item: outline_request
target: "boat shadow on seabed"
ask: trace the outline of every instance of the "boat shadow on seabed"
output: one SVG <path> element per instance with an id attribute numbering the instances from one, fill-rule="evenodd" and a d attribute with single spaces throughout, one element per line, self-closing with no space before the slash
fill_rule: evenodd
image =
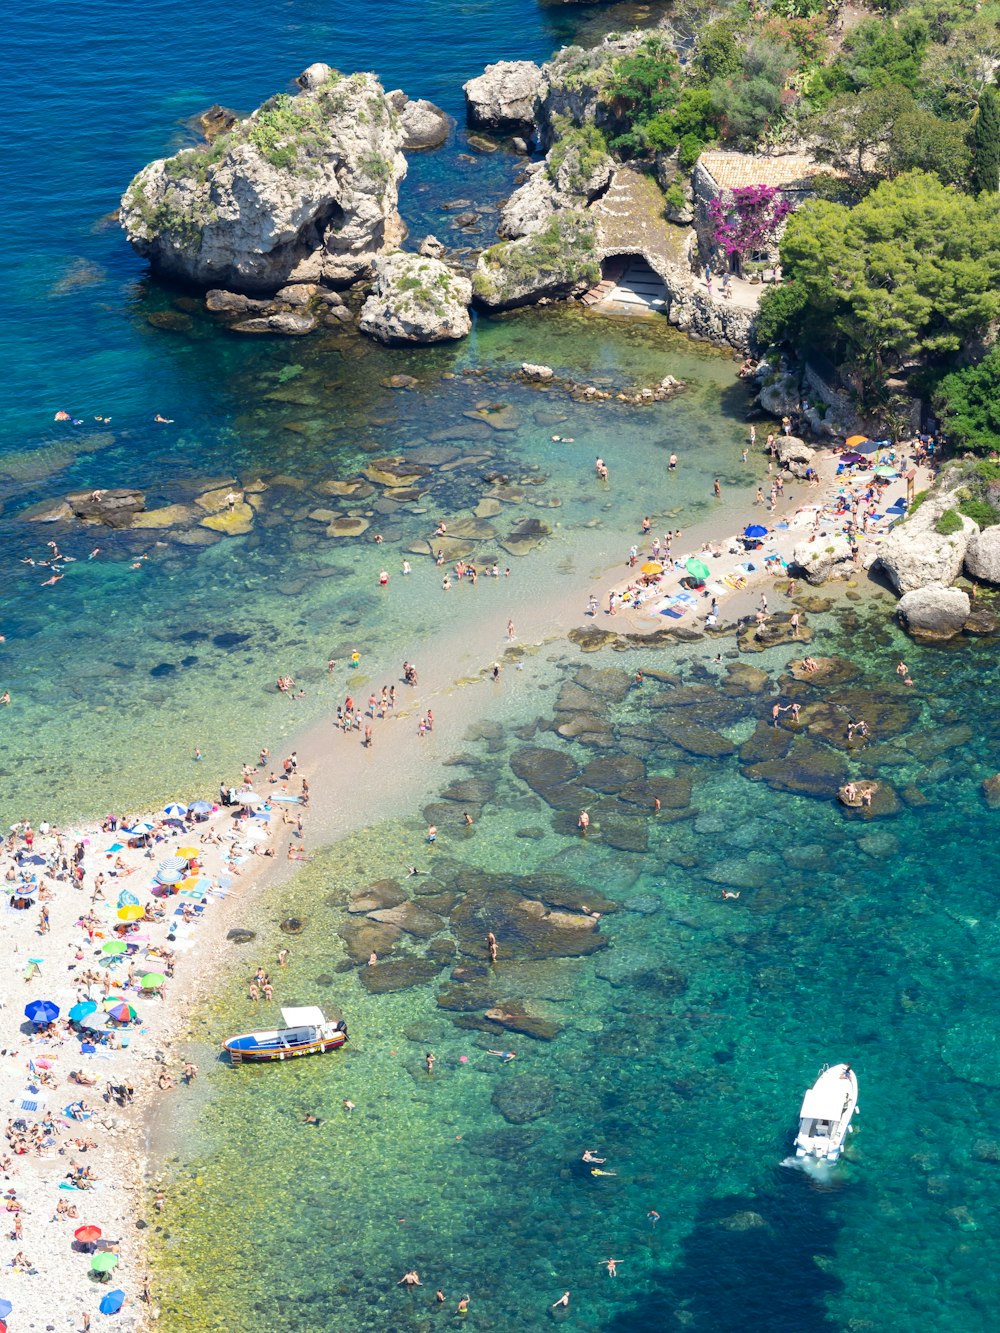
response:
<path id="1" fill-rule="evenodd" d="M 655 1289 L 633 1307 L 619 1314 L 605 1326 L 608 1333 L 658 1333 L 682 1323 L 689 1333 L 745 1333 L 749 1329 L 766 1329 L 768 1333 L 831 1333 L 840 1326 L 827 1313 L 827 1299 L 842 1289 L 842 1281 L 831 1271 L 839 1228 L 828 1193 L 815 1190 L 802 1174 L 785 1172 L 776 1177 L 776 1193 L 706 1199 L 700 1208 L 695 1225 L 682 1244 L 678 1263 L 654 1276 Z"/>

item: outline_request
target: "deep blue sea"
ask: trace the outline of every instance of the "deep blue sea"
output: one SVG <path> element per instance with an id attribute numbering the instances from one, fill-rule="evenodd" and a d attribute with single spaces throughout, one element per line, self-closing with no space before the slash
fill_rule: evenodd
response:
<path id="1" fill-rule="evenodd" d="M 434 1328 L 717 1333 L 989 1333 L 996 1325 L 1000 1080 L 996 836 L 979 784 L 1000 767 L 996 655 L 990 642 L 916 650 L 893 625 L 889 598 L 804 602 L 816 654 L 839 659 L 829 684 L 794 683 L 784 649 L 747 659 L 732 642 L 584 654 L 560 638 L 528 657 L 523 688 L 484 701 L 455 755 L 430 751 L 426 808 L 396 810 L 391 781 L 369 829 L 328 850 L 244 922 L 260 933 L 190 1021 L 190 1043 L 203 1072 L 194 1095 L 169 1101 L 163 1162 L 171 1208 L 154 1226 L 154 1294 L 163 1333 L 265 1328 L 274 1333 L 427 1333 Z M 460 85 L 496 58 L 544 59 L 562 43 L 655 17 L 654 8 L 506 0 L 256 4 L 227 10 L 158 0 L 146 5 L 38 3 L 7 19 L 0 404 L 0 684 L 13 698 L 0 713 L 0 823 L 135 808 L 191 791 L 197 745 L 210 780 L 330 710 L 325 661 L 360 647 L 371 679 L 431 632 L 460 633 L 471 602 L 441 595 L 439 571 L 416 555 L 406 598 L 378 594 L 378 565 L 398 563 L 440 514 L 456 525 L 483 501 L 485 468 L 511 479 L 474 539 L 476 556 L 515 564 L 503 613 L 518 617 L 563 580 L 574 596 L 628 548 L 640 513 L 686 529 L 712 512 L 711 477 L 724 477 L 728 526 L 764 471 L 738 464 L 747 404 L 731 358 L 689 343 L 657 320 L 626 323 L 548 308 L 478 323 L 458 347 L 389 352 L 345 335 L 248 343 L 216 329 L 187 297 L 155 283 L 110 218 L 130 177 L 149 160 L 194 141 L 190 119 L 214 101 L 248 112 L 315 60 L 364 71 L 451 111 L 459 126 L 442 150 L 412 158 L 400 205 L 414 237 L 450 227 L 442 202 L 468 196 L 488 210 L 510 190 L 519 162 L 510 152 L 469 153 Z M 344 1054 L 278 1069 L 232 1071 L 215 1059 L 222 1034 L 258 1023 L 245 981 L 289 940 L 277 925 L 289 913 L 304 921 L 276 999 L 340 1006 L 353 1036 Z M 197 526 L 124 532 L 24 522 L 23 509 L 77 489 L 135 484 L 156 508 L 262 478 L 252 532 L 218 540 Z M 817 1179 L 785 1166 L 800 1097 L 823 1063 L 844 1059 L 859 1071 L 862 1115 L 844 1163 Z M 379 453 L 428 460 L 422 502 L 384 495 L 354 506 L 384 533 L 386 544 L 329 540 L 313 517 Z M 680 375 L 688 392 L 657 409 L 591 408 L 510 378 L 525 359 L 612 387 Z M 522 924 L 541 900 L 553 911 L 601 898 L 603 950 L 573 959 Z M 422 908 L 420 931 L 373 930 L 351 895 L 387 878 Z M 869 823 L 846 818 L 833 793 L 846 773 L 891 787 L 888 813 Z M 540 549 L 516 561 L 499 546 L 514 520 L 541 515 L 552 530 Z M 547 1020 L 546 1040 L 498 1031 L 484 1013 L 499 1003 Z M 408 987 L 372 995 L 359 967 L 376 941 Z M 800 701 L 807 733 L 771 732 L 774 699 Z M 73 562 L 53 587 L 38 564 L 53 534 Z M 294 715 L 272 687 L 279 669 L 293 673 L 309 694 Z M 872 742 L 848 753 L 842 727 L 861 709 L 872 718 Z M 482 937 L 492 927 L 502 943 L 499 969 L 482 968 Z M 594 496 L 594 455 L 611 461 L 612 491 Z M 584 1147 L 608 1157 L 609 1178 L 580 1170 Z M 501 404 L 509 431 L 467 415 Z M 660 480 L 675 448 L 685 461 L 669 492 Z M 402 395 L 381 382 L 401 370 L 419 381 Z M 904 653 L 917 684 L 907 693 L 893 670 Z M 671 793 L 653 819 L 645 782 Z M 574 828 L 580 804 L 593 812 L 587 841 Z M 426 873 L 398 887 L 401 868 L 417 860 Z M 410 1293 L 396 1283 L 413 1266 L 424 1285 Z M 664 676 L 629 690 L 637 667 Z M 428 819 L 442 827 L 434 849 L 422 842 Z"/>

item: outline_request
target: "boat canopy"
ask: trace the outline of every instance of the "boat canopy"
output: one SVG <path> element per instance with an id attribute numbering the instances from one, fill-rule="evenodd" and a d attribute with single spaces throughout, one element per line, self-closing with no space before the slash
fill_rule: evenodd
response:
<path id="1" fill-rule="evenodd" d="M 837 1121 L 842 1114 L 847 1096 L 847 1086 L 840 1086 L 841 1080 L 834 1082 L 822 1083 L 811 1088 L 806 1092 L 801 1109 L 801 1118 L 822 1121 Z"/>
<path id="2" fill-rule="evenodd" d="M 287 1027 L 322 1026 L 326 1021 L 325 1015 L 318 1006 L 283 1008 L 281 1010 L 284 1023 Z"/>

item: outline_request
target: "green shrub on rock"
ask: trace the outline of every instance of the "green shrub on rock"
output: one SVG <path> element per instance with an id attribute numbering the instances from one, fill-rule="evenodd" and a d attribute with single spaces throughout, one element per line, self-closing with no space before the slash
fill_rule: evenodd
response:
<path id="1" fill-rule="evenodd" d="M 944 510 L 935 523 L 935 531 L 941 536 L 950 536 L 962 530 L 963 524 L 961 515 L 954 509 L 949 508 Z"/>

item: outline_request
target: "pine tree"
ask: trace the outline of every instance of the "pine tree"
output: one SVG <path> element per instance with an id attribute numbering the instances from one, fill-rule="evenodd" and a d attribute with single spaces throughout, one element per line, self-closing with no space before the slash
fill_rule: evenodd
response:
<path id="1" fill-rule="evenodd" d="M 1000 104 L 994 91 L 988 88 L 982 94 L 973 130 L 973 146 L 974 150 L 972 180 L 974 191 L 996 192 L 1000 186 Z"/>

